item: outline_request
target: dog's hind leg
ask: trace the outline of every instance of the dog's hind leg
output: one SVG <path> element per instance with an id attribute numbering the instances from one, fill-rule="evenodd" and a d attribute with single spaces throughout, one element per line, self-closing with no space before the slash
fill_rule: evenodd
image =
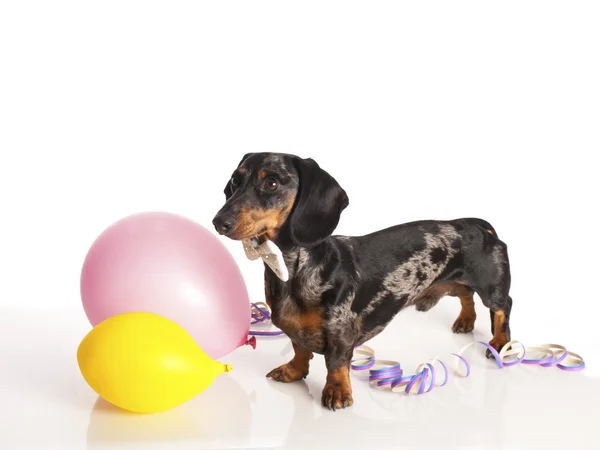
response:
<path id="1" fill-rule="evenodd" d="M 473 331 L 476 318 L 475 306 L 472 292 L 467 292 L 459 296 L 461 306 L 461 310 L 452 327 L 452 331 L 456 333 L 467 333 Z"/>
<path id="2" fill-rule="evenodd" d="M 491 329 L 493 336 L 489 343 L 492 347 L 498 351 L 511 339 L 510 318 L 513 300 L 509 294 L 511 278 L 510 273 L 508 257 L 505 244 L 497 244 L 492 252 L 491 262 L 494 263 L 484 271 L 487 275 L 485 284 L 480 284 L 480 289 L 476 290 L 481 298 L 484 305 L 490 309 Z M 493 357 L 489 349 L 487 353 L 488 358 Z"/>
<path id="3" fill-rule="evenodd" d="M 497 240 L 483 249 L 478 249 L 467 263 L 471 267 L 476 267 L 476 270 L 471 270 L 466 273 L 466 282 L 478 295 L 484 304 L 490 311 L 492 339 L 488 342 L 496 351 L 500 351 L 511 338 L 510 319 L 513 301 L 509 294 L 511 283 L 511 275 L 507 247 L 501 240 Z M 462 309 L 459 319 L 463 314 L 467 316 L 476 314 L 472 300 L 461 298 Z M 488 349 L 487 358 L 493 358 L 492 354 Z"/>
<path id="4" fill-rule="evenodd" d="M 511 340 L 510 319 L 510 315 L 512 307 L 512 299 L 510 296 L 506 296 L 504 303 L 500 308 L 497 304 L 493 305 L 490 309 L 491 329 L 493 336 L 492 340 L 488 343 L 498 351 L 509 341 Z M 489 352 L 487 357 L 491 357 L 491 352 Z"/>

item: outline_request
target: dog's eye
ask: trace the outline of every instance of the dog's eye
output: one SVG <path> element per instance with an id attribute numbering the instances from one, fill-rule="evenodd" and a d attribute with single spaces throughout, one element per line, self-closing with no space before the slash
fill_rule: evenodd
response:
<path id="1" fill-rule="evenodd" d="M 276 179 L 271 178 L 267 178 L 264 182 L 264 186 L 266 190 L 271 191 L 273 191 L 277 189 L 279 185 L 279 184 Z"/>

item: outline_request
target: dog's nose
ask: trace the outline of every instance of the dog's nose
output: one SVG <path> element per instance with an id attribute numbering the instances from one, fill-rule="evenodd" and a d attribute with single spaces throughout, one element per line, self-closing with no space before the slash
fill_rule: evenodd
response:
<path id="1" fill-rule="evenodd" d="M 236 221 L 234 217 L 221 216 L 217 215 L 213 220 L 213 224 L 217 232 L 221 234 L 225 234 L 229 232 L 235 227 Z"/>

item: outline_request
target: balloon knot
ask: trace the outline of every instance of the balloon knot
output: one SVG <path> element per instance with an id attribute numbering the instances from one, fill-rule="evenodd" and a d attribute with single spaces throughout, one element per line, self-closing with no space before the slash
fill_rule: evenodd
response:
<path id="1" fill-rule="evenodd" d="M 226 363 L 228 364 L 225 364 L 225 369 L 224 367 L 225 372 L 232 372 L 233 370 L 233 368 L 231 364 L 230 363 Z"/>
<path id="2" fill-rule="evenodd" d="M 246 345 L 250 345 L 253 349 L 256 349 L 256 338 L 257 337 L 253 336 L 251 338 L 247 340 Z"/>

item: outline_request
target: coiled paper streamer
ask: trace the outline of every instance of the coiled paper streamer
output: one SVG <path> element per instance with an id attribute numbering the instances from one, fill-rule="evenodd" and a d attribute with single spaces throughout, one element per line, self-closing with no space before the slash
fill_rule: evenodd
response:
<path id="1" fill-rule="evenodd" d="M 414 373 L 406 375 L 400 368 L 400 363 L 392 360 L 376 360 L 373 348 L 363 345 L 354 349 L 351 367 L 354 371 L 369 370 L 369 382 L 377 387 L 390 386 L 393 393 L 403 391 L 407 394 L 420 394 L 431 392 L 434 387 L 446 385 L 448 378 L 448 369 L 446 365 L 439 357 L 419 364 Z M 535 364 L 545 367 L 555 367 L 567 371 L 584 370 L 585 362 L 581 356 L 568 350 L 563 346 L 556 344 L 546 344 L 526 347 L 516 339 L 506 343 L 499 352 L 486 342 L 480 341 L 474 341 L 464 346 L 456 353 L 450 353 L 455 362 L 455 374 L 461 377 L 468 377 L 471 372 L 470 364 L 463 354 L 470 346 L 479 344 L 489 349 L 494 358 L 497 365 L 500 369 L 521 364 Z M 440 366 L 442 376 L 435 368 L 436 363 Z M 380 369 L 381 365 L 387 369 Z"/>
<path id="2" fill-rule="evenodd" d="M 252 326 L 260 323 L 265 324 L 271 323 L 271 317 L 269 308 L 267 304 L 263 302 L 258 302 L 256 303 L 251 303 L 251 325 L 249 333 L 252 336 L 280 336 L 284 334 L 281 330 L 278 329 L 273 326 L 274 330 L 260 330 L 252 327 Z"/>
<path id="3" fill-rule="evenodd" d="M 426 361 L 418 365 L 413 373 L 406 374 L 402 368 L 399 361 L 376 359 L 374 350 L 365 344 L 355 348 L 351 362 L 351 369 L 355 371 L 362 371 L 369 370 L 369 384 L 375 388 L 388 387 L 394 392 L 403 392 L 407 394 L 421 394 L 431 392 L 434 387 L 444 386 L 448 382 L 449 374 L 447 365 L 438 357 Z M 471 366 L 463 354 L 470 347 L 478 344 L 487 348 L 493 356 L 498 368 L 502 369 L 520 364 L 538 365 L 545 368 L 554 367 L 567 371 L 577 371 L 585 369 L 585 362 L 579 354 L 569 351 L 563 346 L 556 344 L 546 344 L 527 347 L 517 340 L 511 340 L 503 346 L 498 353 L 490 344 L 482 341 L 475 341 L 465 345 L 456 353 L 448 354 L 455 360 L 454 373 L 459 376 L 465 378 L 471 374 Z M 269 323 L 271 318 L 268 306 L 262 302 L 252 303 L 251 325 Z M 284 334 L 281 330 L 263 331 L 253 330 L 251 326 L 250 334 L 254 336 L 280 336 Z M 439 366 L 436 373 L 435 365 Z"/>

